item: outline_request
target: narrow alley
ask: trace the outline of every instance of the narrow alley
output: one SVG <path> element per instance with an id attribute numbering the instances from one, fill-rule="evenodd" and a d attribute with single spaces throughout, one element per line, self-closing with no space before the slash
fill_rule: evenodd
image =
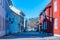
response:
<path id="1" fill-rule="evenodd" d="M 42 0 L 44 1 L 40 0 L 0 0 L 0 40 L 60 40 L 60 0 Z"/>

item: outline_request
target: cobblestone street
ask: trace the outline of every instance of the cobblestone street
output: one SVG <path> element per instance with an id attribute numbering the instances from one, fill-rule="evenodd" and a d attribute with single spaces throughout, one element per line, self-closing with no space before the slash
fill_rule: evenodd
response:
<path id="1" fill-rule="evenodd" d="M 44 38 L 21 38 L 9 39 L 0 39 L 1 40 L 60 40 L 60 37 L 46 37 Z"/>
<path id="2" fill-rule="evenodd" d="M 60 40 L 60 0 L 0 0 L 0 40 Z"/>
<path id="3" fill-rule="evenodd" d="M 3 37 L 5 38 L 1 37 L 0 40 L 60 40 L 60 37 L 58 36 L 52 36 L 45 33 L 37 32 L 25 32 L 23 33 L 13 34 L 6 36 Z"/>

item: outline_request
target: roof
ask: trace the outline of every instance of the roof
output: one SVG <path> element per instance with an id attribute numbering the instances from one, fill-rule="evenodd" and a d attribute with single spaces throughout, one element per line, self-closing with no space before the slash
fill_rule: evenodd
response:
<path id="1" fill-rule="evenodd" d="M 22 12 L 13 6 L 11 5 L 9 6 L 12 11 L 19 15 L 20 15 L 20 12 Z"/>
<path id="2" fill-rule="evenodd" d="M 48 8 L 52 6 L 52 2 L 51 2 L 45 7 Z"/>
<path id="3" fill-rule="evenodd" d="M 19 10 L 13 6 L 12 5 L 8 6 L 10 7 L 10 9 L 18 15 L 20 15 L 25 16 L 21 10 Z"/>
<path id="4" fill-rule="evenodd" d="M 40 14 L 39 16 L 43 14 L 44 11 L 48 8 L 52 7 L 52 2 L 50 2 Z"/>

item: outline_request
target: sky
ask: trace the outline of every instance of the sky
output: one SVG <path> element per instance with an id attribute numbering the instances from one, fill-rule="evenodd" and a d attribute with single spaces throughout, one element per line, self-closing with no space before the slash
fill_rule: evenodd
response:
<path id="1" fill-rule="evenodd" d="M 39 14 L 43 11 L 41 10 L 45 10 L 44 9 L 48 4 L 49 2 L 50 4 L 51 0 L 11 0 L 14 6 L 20 10 L 25 14 L 25 18 L 32 18 L 39 17 Z"/>

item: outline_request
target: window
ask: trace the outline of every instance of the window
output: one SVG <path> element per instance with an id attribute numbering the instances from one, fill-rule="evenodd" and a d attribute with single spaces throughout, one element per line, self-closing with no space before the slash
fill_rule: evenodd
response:
<path id="1" fill-rule="evenodd" d="M 0 0 L 0 6 L 2 4 L 2 0 Z"/>
<path id="2" fill-rule="evenodd" d="M 47 29 L 47 22 L 44 22 L 44 29 L 43 27 L 44 30 Z"/>
<path id="3" fill-rule="evenodd" d="M 8 0 L 9 5 L 13 5 L 12 4 L 11 0 Z"/>
<path id="4" fill-rule="evenodd" d="M 12 24 L 14 22 L 14 18 L 12 18 L 11 21 Z"/>
<path id="5" fill-rule="evenodd" d="M 42 29 L 44 29 L 44 23 L 42 23 Z"/>
<path id="6" fill-rule="evenodd" d="M 57 29 L 58 27 L 58 20 L 59 19 L 55 18 L 54 23 L 54 28 Z"/>
<path id="7" fill-rule="evenodd" d="M 14 18 L 9 18 L 9 20 L 11 23 L 11 25 L 14 21 Z"/>
<path id="8" fill-rule="evenodd" d="M 9 21 L 11 21 L 11 18 L 9 18 Z"/>
<path id="9" fill-rule="evenodd" d="M 45 20 L 46 17 L 46 13 L 44 11 L 43 16 Z"/>
<path id="10" fill-rule="evenodd" d="M 58 11 L 57 10 L 57 1 L 55 1 L 54 4 L 54 12 Z"/>

